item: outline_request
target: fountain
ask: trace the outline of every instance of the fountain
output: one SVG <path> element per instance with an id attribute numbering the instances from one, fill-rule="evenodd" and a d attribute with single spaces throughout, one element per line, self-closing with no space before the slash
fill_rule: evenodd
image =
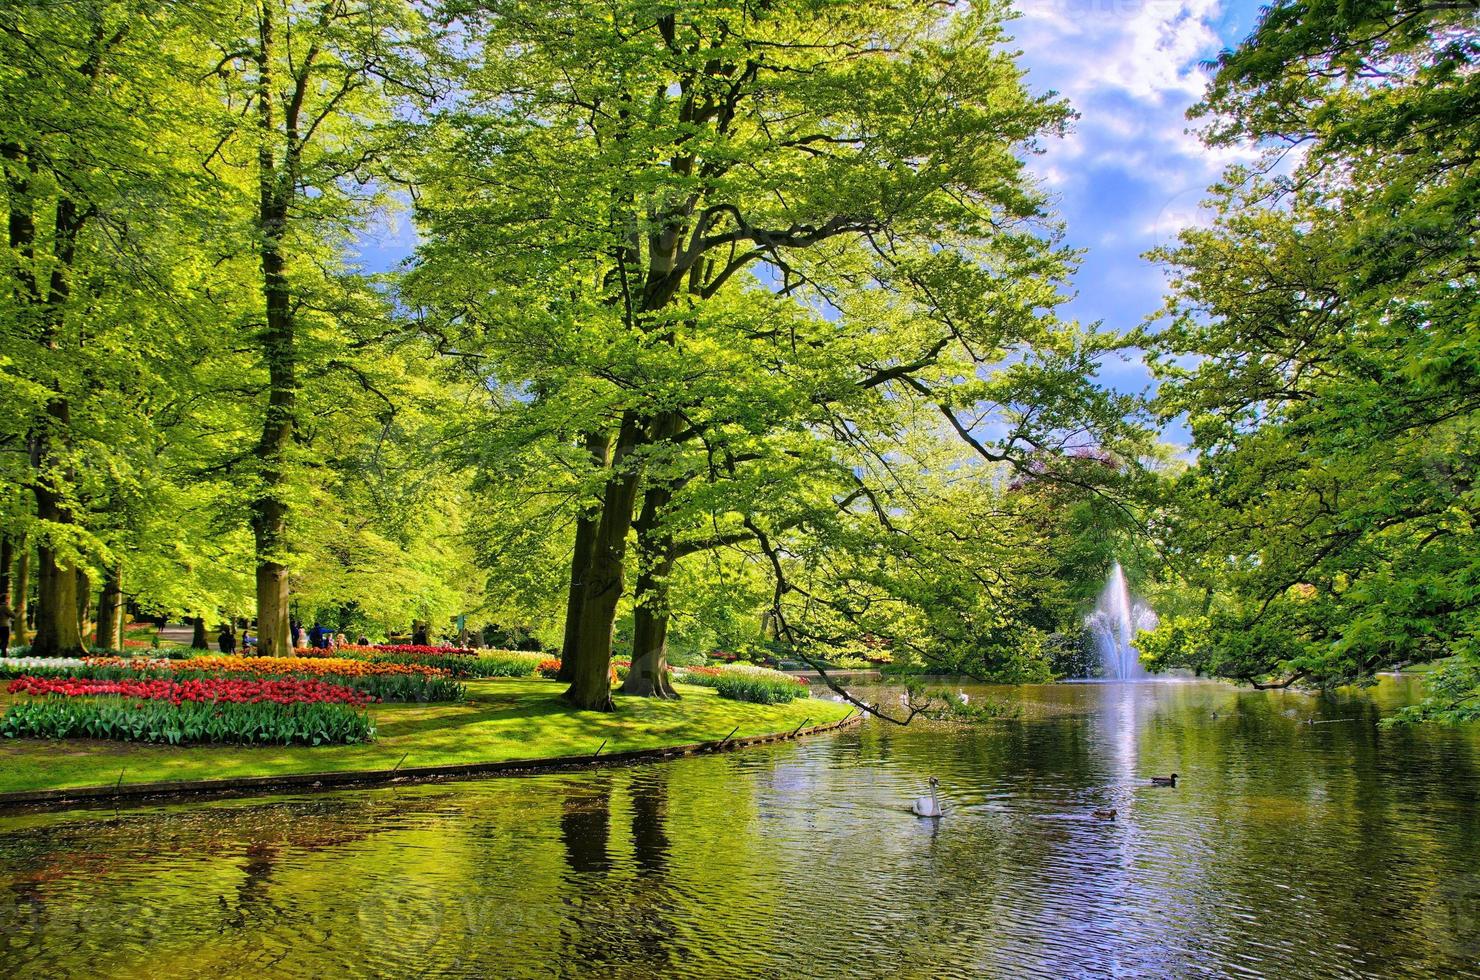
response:
<path id="1" fill-rule="evenodd" d="M 1147 676 L 1133 643 L 1137 631 L 1155 629 L 1158 621 L 1156 614 L 1149 606 L 1132 600 L 1122 567 L 1117 561 L 1112 568 L 1094 612 L 1085 618 L 1085 628 L 1099 656 L 1105 677 L 1120 680 L 1133 680 Z"/>

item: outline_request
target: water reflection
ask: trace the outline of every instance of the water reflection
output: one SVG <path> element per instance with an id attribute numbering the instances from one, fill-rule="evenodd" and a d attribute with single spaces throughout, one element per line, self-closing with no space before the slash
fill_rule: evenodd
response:
<path id="1" fill-rule="evenodd" d="M 566 862 L 570 870 L 577 875 L 603 873 L 610 870 L 611 862 L 607 851 L 610 826 L 610 773 L 601 772 L 591 781 L 572 782 L 566 787 L 560 820 L 560 837 L 565 849 Z"/>
<path id="2" fill-rule="evenodd" d="M 666 868 L 669 843 L 667 832 L 667 787 L 669 772 L 667 767 L 654 767 L 634 774 L 631 780 L 632 813 L 631 828 L 635 861 L 640 874 L 660 877 Z"/>
<path id="3" fill-rule="evenodd" d="M 1480 879 L 1476 875 L 1480 739 L 1472 729 L 1378 730 L 1376 718 L 1414 692 L 1388 681 L 1374 691 L 1323 699 L 1200 683 L 969 689 L 973 696 L 1016 699 L 1024 718 L 983 728 L 865 726 L 833 737 L 653 766 L 381 791 L 167 806 L 100 815 L 81 812 L 0 816 L 0 975 L 297 976 L 323 975 L 600 976 L 1389 976 L 1480 975 Z M 931 773 L 940 777 L 947 819 L 917 820 L 907 809 Z M 1150 774 L 1182 773 L 1176 791 L 1149 787 Z M 1092 819 L 1091 810 L 1108 804 L 1121 814 L 1113 824 Z"/>

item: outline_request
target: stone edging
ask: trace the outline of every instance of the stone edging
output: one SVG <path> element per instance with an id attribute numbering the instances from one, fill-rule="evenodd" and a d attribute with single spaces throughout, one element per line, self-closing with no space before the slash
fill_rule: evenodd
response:
<path id="1" fill-rule="evenodd" d="M 489 762 L 393 768 L 389 770 L 366 770 L 123 784 L 118 785 L 0 793 L 0 808 L 98 802 L 186 795 L 242 795 L 292 789 L 308 790 L 432 781 L 483 776 L 531 774 L 666 760 L 678 757 L 782 741 L 833 731 L 862 722 L 862 714 L 851 714 L 836 722 L 786 732 L 613 753 L 536 759 L 518 759 Z"/>

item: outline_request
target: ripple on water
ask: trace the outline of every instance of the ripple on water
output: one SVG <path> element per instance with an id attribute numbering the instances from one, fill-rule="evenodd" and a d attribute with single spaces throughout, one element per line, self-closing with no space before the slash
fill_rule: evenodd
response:
<path id="1" fill-rule="evenodd" d="M 130 810 L 15 816 L 0 820 L 0 973 L 9 976 L 243 976 L 403 975 L 627 977 L 1382 976 L 1480 976 L 1480 883 L 1476 869 L 1480 741 L 1467 731 L 1379 732 L 1369 700 L 1314 701 L 1287 694 L 1253 694 L 1210 683 L 968 690 L 1038 705 L 1020 720 L 975 728 L 872 725 L 833 737 L 632 769 Z M 907 810 L 930 774 L 939 777 L 947 818 L 922 821 Z M 1177 790 L 1149 787 L 1150 774 L 1182 773 Z M 1312 727 L 1304 719 L 1345 714 L 1358 720 Z M 1089 817 L 1103 805 L 1118 809 L 1114 823 Z"/>

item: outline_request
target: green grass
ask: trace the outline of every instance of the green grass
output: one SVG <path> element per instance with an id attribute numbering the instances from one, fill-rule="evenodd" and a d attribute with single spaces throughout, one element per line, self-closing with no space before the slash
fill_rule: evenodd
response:
<path id="1" fill-rule="evenodd" d="M 313 747 L 157 746 L 87 740 L 0 740 L 0 792 L 97 786 L 129 783 L 381 769 L 393 768 L 405 755 L 405 767 L 589 755 L 606 739 L 606 752 L 656 748 L 724 738 L 738 726 L 735 738 L 790 731 L 810 717 L 809 726 L 836 721 L 848 713 L 846 705 L 810 698 L 779 705 L 760 705 L 721 699 L 710 689 L 680 684 L 681 701 L 668 702 L 617 695 L 616 713 L 572 712 L 557 698 L 566 685 L 546 679 L 496 679 L 466 681 L 467 700 L 456 704 L 388 704 L 371 706 L 378 728 L 378 741 L 368 745 Z M 0 709 L 16 699 L 0 692 Z"/>

